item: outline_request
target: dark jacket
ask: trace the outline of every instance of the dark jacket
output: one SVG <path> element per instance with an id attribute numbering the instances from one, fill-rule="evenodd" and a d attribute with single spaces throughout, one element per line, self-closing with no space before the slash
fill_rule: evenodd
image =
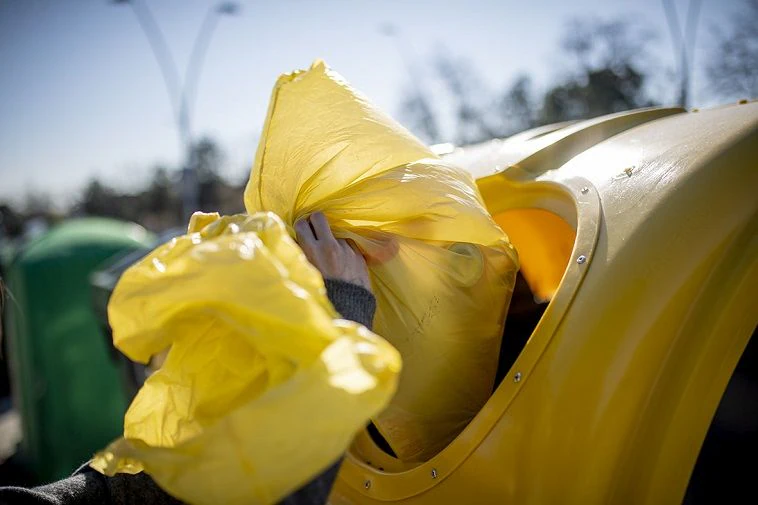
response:
<path id="1" fill-rule="evenodd" d="M 175 505 L 181 503 L 162 490 L 147 474 L 141 473 L 136 475 L 120 474 L 113 477 L 107 477 L 84 465 L 70 477 L 57 482 L 31 489 L 12 487 L 0 488 L 0 505 L 100 505 L 104 504 L 123 505 Z M 327 280 L 326 285 L 328 297 L 338 312 L 346 319 L 352 320 L 370 328 L 376 307 L 375 299 L 370 292 L 361 287 L 340 281 Z M 284 499 L 281 505 L 319 505 L 326 502 L 341 461 L 337 461 L 310 482 Z"/>

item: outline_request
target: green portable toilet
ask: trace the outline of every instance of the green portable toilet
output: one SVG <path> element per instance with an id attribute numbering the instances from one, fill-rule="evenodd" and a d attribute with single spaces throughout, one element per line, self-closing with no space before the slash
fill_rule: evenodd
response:
<path id="1" fill-rule="evenodd" d="M 117 364 L 110 357 L 107 343 L 93 310 L 89 275 L 104 261 L 117 255 L 148 247 L 155 238 L 137 224 L 98 218 L 83 218 L 64 222 L 27 245 L 17 254 L 6 273 L 9 288 L 16 302 L 6 304 L 8 346 L 14 402 L 21 415 L 23 436 L 20 456 L 42 482 L 65 477 L 121 432 L 126 401 Z"/>

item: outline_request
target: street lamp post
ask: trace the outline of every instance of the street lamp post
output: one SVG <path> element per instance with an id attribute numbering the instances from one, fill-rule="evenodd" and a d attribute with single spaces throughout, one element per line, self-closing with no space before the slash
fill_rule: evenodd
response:
<path id="1" fill-rule="evenodd" d="M 181 174 L 182 184 L 182 214 L 187 219 L 198 208 L 198 185 L 195 161 L 192 157 L 192 113 L 195 101 L 197 83 L 200 77 L 203 63 L 214 31 L 220 15 L 235 15 L 239 9 L 238 3 L 227 1 L 221 2 L 209 8 L 196 36 L 186 69 L 183 81 L 180 81 L 177 66 L 160 28 L 144 0 L 111 0 L 115 4 L 127 4 L 131 6 L 144 33 L 147 38 L 155 58 L 160 68 L 175 118 L 178 135 L 184 158 Z"/>
<path id="2" fill-rule="evenodd" d="M 675 56 L 678 51 L 680 81 L 678 102 L 682 107 L 687 108 L 690 103 L 691 79 L 697 31 L 697 26 L 701 4 L 701 0 L 689 0 L 687 18 L 684 33 L 680 27 L 676 7 L 672 0 L 662 0 L 664 9 L 669 26 L 669 30 L 674 44 Z"/>

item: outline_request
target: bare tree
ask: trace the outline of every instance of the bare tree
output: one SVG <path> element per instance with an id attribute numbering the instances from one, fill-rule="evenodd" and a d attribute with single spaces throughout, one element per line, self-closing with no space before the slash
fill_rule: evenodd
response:
<path id="1" fill-rule="evenodd" d="M 574 61 L 576 70 L 570 73 L 566 81 L 559 83 L 547 92 L 543 100 L 540 122 L 544 124 L 574 119 L 580 119 L 652 105 L 653 101 L 647 97 L 644 88 L 646 76 L 644 69 L 646 65 L 647 44 L 653 37 L 652 33 L 630 21 L 622 20 L 603 21 L 595 20 L 575 20 L 568 24 L 561 46 Z"/>
<path id="2" fill-rule="evenodd" d="M 478 75 L 467 61 L 463 59 L 456 59 L 445 53 L 439 53 L 434 61 L 434 67 L 444 86 L 452 103 L 454 109 L 455 129 L 455 141 L 459 144 L 467 144 L 497 137 L 497 132 L 488 121 L 488 116 L 485 112 L 492 101 L 491 94 L 487 92 L 481 84 Z"/>
<path id="3" fill-rule="evenodd" d="M 535 126 L 538 113 L 531 79 L 525 75 L 518 75 L 506 89 L 499 101 L 497 108 L 493 109 L 499 113 L 498 121 L 494 124 L 497 131 L 497 137 L 505 137 Z"/>
<path id="4" fill-rule="evenodd" d="M 167 212 L 174 209 L 180 215 L 180 207 L 179 196 L 176 190 L 177 184 L 174 183 L 169 175 L 169 169 L 163 166 L 156 166 L 153 170 L 153 177 L 148 187 L 144 192 L 145 208 L 148 212 L 159 213 Z"/>
<path id="5" fill-rule="evenodd" d="M 432 143 L 450 139 L 461 145 L 509 135 L 532 126 L 536 116 L 531 80 L 527 76 L 519 75 L 500 93 L 494 93 L 483 86 L 478 73 L 466 59 L 439 52 L 429 64 L 441 87 L 442 95 L 433 100 L 430 93 L 416 83 L 409 87 L 401 104 L 401 117 L 415 133 L 424 140 Z M 452 120 L 453 130 L 444 135 L 441 126 L 442 116 Z"/>
<path id="6" fill-rule="evenodd" d="M 647 44 L 655 35 L 632 21 L 617 19 L 605 21 L 595 18 L 571 19 L 565 27 L 561 42 L 562 49 L 576 62 L 576 74 L 585 74 L 596 68 L 608 68 L 621 73 L 625 67 L 631 64 L 638 65 L 647 58 Z"/>
<path id="7" fill-rule="evenodd" d="M 79 205 L 79 210 L 85 215 L 129 219 L 133 219 L 136 214 L 136 209 L 130 209 L 124 205 L 120 194 L 113 189 L 96 178 L 92 178 L 88 183 L 83 192 Z"/>
<path id="8" fill-rule="evenodd" d="M 208 211 L 214 211 L 218 209 L 220 203 L 219 198 L 219 189 L 223 182 L 221 177 L 219 171 L 224 161 L 224 155 L 222 149 L 213 139 L 207 138 L 203 138 L 193 146 L 191 154 L 191 163 L 193 163 L 197 177 L 199 202 L 200 209 Z"/>
<path id="9" fill-rule="evenodd" d="M 37 191 L 28 191 L 25 198 L 23 213 L 28 216 L 39 217 L 51 215 L 53 211 L 52 201 L 50 195 L 46 193 Z"/>
<path id="10" fill-rule="evenodd" d="M 574 21 L 568 24 L 562 42 L 562 48 L 570 65 L 568 74 L 540 97 L 535 94 L 531 81 L 527 76 L 519 75 L 498 93 L 491 92 L 482 84 L 479 75 L 465 59 L 440 52 L 432 61 L 431 65 L 441 84 L 444 96 L 432 101 L 428 92 L 418 86 L 413 86 L 403 102 L 401 114 L 412 130 L 428 141 L 448 139 L 462 145 L 510 135 L 537 125 L 589 117 L 652 105 L 645 91 L 646 77 L 651 64 L 646 48 L 655 35 L 640 25 L 627 20 L 605 21 L 590 19 Z M 447 135 L 439 133 L 443 117 L 453 119 L 454 133 Z"/>
<path id="11" fill-rule="evenodd" d="M 439 127 L 437 115 L 429 100 L 429 95 L 420 88 L 417 83 L 409 85 L 400 106 L 401 110 L 401 117 L 410 129 L 423 140 L 430 143 L 436 143 L 442 140 Z"/>
<path id="12" fill-rule="evenodd" d="M 754 98 L 758 96 L 758 0 L 745 0 L 741 10 L 733 16 L 731 32 L 727 34 L 717 31 L 715 35 L 717 40 L 716 49 L 711 56 L 707 69 L 707 75 L 711 91 L 718 96 L 729 99 L 736 98 Z"/>
<path id="13" fill-rule="evenodd" d="M 0 203 L 0 242 L 3 237 L 15 237 L 20 236 L 23 231 L 23 218 L 11 205 L 4 203 Z M 2 289 L 0 289 L 0 302 L 2 299 Z"/>

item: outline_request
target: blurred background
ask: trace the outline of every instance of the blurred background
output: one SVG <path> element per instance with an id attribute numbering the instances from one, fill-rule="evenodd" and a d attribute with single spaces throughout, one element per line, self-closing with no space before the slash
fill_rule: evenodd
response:
<path id="1" fill-rule="evenodd" d="M 33 483 L 64 476 L 117 433 L 130 390 L 122 387 L 125 377 L 135 373 L 112 352 L 104 313 L 107 295 L 121 268 L 165 238 L 178 234 L 193 209 L 226 213 L 243 212 L 242 199 L 273 84 L 279 74 L 307 66 L 318 57 L 426 142 L 465 145 L 507 136 L 532 127 L 654 105 L 680 105 L 687 108 L 709 107 L 758 96 L 758 0 L 547 0 L 517 1 L 283 0 L 279 1 L 129 0 L 0 0 L 0 274 L 8 287 L 3 322 L 4 339 L 0 371 L 0 462 L 0 483 Z M 74 347 L 90 351 L 71 351 L 70 340 L 92 333 L 91 340 Z"/>

